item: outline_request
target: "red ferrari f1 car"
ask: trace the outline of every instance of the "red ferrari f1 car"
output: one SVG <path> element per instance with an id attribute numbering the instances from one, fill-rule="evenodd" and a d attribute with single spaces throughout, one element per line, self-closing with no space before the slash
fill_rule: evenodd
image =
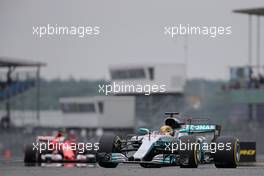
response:
<path id="1" fill-rule="evenodd" d="M 25 164 L 48 163 L 61 163 L 65 162 L 74 163 L 94 163 L 96 162 L 96 158 L 94 152 L 93 154 L 93 149 L 89 150 L 88 152 L 87 147 L 84 143 L 77 143 L 75 139 L 73 138 L 67 138 L 63 134 L 63 133 L 59 131 L 55 136 L 39 136 L 37 137 L 36 142 L 34 142 L 25 146 L 24 157 L 24 162 Z"/>

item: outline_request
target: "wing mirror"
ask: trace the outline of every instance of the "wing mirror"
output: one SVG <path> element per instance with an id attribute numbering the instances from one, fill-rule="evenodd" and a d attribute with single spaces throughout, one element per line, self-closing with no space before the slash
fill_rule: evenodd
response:
<path id="1" fill-rule="evenodd" d="M 150 133 L 150 130 L 146 128 L 139 128 L 138 132 L 139 132 L 140 135 L 145 135 Z"/>

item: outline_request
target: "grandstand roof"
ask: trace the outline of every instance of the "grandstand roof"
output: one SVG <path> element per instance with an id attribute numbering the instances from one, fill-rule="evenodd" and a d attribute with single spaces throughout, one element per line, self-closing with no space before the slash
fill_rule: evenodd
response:
<path id="1" fill-rule="evenodd" d="M 257 15 L 264 16 L 264 7 L 260 7 L 262 8 L 255 8 L 241 9 L 234 10 L 233 12 L 238 13 L 246 14 L 251 15 Z"/>
<path id="2" fill-rule="evenodd" d="M 0 55 L 0 67 L 8 67 L 12 66 L 19 67 L 37 67 L 44 66 L 47 64 L 45 63 L 35 61 L 31 61 L 27 60 L 14 58 L 10 57 L 1 57 Z"/>

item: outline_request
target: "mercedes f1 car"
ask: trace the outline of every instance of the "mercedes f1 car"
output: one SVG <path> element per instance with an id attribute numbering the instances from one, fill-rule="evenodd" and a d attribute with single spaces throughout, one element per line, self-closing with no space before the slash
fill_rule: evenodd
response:
<path id="1" fill-rule="evenodd" d="M 81 151 L 76 141 L 76 139 L 66 137 L 63 132 L 59 131 L 58 132 L 55 136 L 39 136 L 36 138 L 36 142 L 29 144 L 25 145 L 24 156 L 24 163 L 27 165 L 46 163 L 66 163 L 64 162 L 73 163 L 95 163 L 96 159 L 95 155 L 92 150 L 87 152 L 83 147 Z"/>
<path id="2" fill-rule="evenodd" d="M 150 131 L 145 128 L 139 128 L 139 135 L 127 135 L 127 137 L 123 139 L 113 134 L 104 134 L 101 138 L 99 144 L 99 149 L 97 152 L 97 162 L 101 167 L 110 168 L 115 168 L 120 163 L 130 163 L 139 164 L 143 167 L 148 168 L 152 167 L 173 166 L 179 166 L 182 168 L 197 168 L 199 164 L 214 163 L 217 168 L 236 168 L 238 164 L 240 156 L 240 147 L 238 138 L 232 137 L 220 136 L 221 126 L 219 125 L 208 124 L 208 122 L 201 123 L 204 119 L 194 119 L 190 118 L 183 120 L 177 112 L 170 112 L 166 114 L 165 124 L 160 129 L 160 131 Z"/>

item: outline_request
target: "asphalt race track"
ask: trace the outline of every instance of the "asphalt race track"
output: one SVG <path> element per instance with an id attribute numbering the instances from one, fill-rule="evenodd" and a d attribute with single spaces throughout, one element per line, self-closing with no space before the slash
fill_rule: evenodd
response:
<path id="1" fill-rule="evenodd" d="M 260 176 L 264 175 L 264 163 L 256 163 L 255 165 L 241 166 L 235 169 L 218 169 L 214 167 L 215 166 L 210 164 L 206 165 L 201 165 L 196 169 L 185 169 L 177 167 L 151 168 L 153 169 L 142 168 L 138 165 L 134 165 L 120 164 L 117 168 L 111 169 L 102 168 L 96 165 L 85 165 L 77 166 L 74 164 L 68 164 L 63 166 L 55 164 L 42 166 L 24 166 L 23 161 L 13 161 L 3 162 L 3 160 L 0 164 L 0 176 L 45 176 L 49 175 L 58 176 L 129 176 L 171 176 L 169 175 L 178 176 L 240 176 Z"/>

